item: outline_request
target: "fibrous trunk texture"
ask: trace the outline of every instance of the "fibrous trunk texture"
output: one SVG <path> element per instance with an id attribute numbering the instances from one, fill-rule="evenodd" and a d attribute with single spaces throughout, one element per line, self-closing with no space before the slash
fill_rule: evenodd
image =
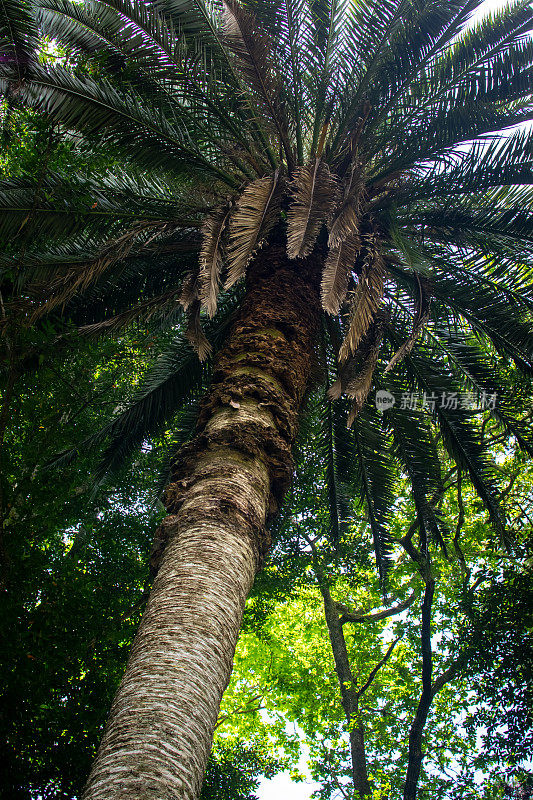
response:
<path id="1" fill-rule="evenodd" d="M 165 498 L 168 514 L 159 531 L 158 541 L 167 540 L 151 595 L 85 791 L 84 800 L 190 800 L 198 798 L 223 691 L 229 680 L 245 600 L 270 543 L 265 524 L 278 505 L 292 476 L 291 448 L 296 433 L 298 412 L 308 383 L 318 319 L 320 257 L 288 262 L 281 245 L 270 245 L 249 268 L 249 289 L 227 342 L 217 358 L 211 390 L 203 403 L 196 437 L 179 454 Z"/>

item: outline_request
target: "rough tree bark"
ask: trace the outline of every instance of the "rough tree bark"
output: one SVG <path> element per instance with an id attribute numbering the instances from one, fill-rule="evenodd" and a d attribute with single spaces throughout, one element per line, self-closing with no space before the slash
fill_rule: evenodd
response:
<path id="1" fill-rule="evenodd" d="M 227 342 L 217 357 L 211 389 L 203 403 L 195 439 L 183 448 L 174 467 L 172 481 L 164 496 L 168 514 L 158 534 L 166 540 L 160 568 L 84 794 L 84 800 L 191 800 L 198 797 L 222 697 L 229 680 L 245 600 L 270 542 L 264 523 L 275 512 L 292 477 L 291 448 L 296 434 L 298 414 L 309 381 L 319 312 L 319 280 L 322 258 L 318 255 L 289 262 L 283 245 L 273 244 L 261 252 L 249 269 L 249 288 Z"/>

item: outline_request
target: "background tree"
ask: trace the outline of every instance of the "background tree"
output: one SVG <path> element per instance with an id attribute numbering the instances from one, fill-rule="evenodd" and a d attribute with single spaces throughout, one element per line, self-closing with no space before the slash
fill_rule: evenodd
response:
<path id="1" fill-rule="evenodd" d="M 292 490 L 291 514 L 287 518 L 273 558 L 281 566 L 292 549 L 291 568 L 297 575 L 297 563 L 314 564 L 327 610 L 326 617 L 335 657 L 335 676 L 331 653 L 313 657 L 326 630 L 318 621 L 321 603 L 318 593 L 307 588 L 274 635 L 277 645 L 286 641 L 289 652 L 280 688 L 288 708 L 304 729 L 314 757 L 314 770 L 326 798 L 343 788 L 350 795 L 352 785 L 364 796 L 365 790 L 353 767 L 356 758 L 378 796 L 397 796 L 417 790 L 416 775 L 406 787 L 406 776 L 420 770 L 419 797 L 479 797 L 482 786 L 504 773 L 508 782 L 526 766 L 531 724 L 527 717 L 531 680 L 527 654 L 531 645 L 529 603 L 513 592 L 508 566 L 524 587 L 531 584 L 527 557 L 529 526 L 519 523 L 529 503 L 526 477 L 517 472 L 520 455 L 502 451 L 499 444 L 493 442 L 500 469 L 500 497 L 515 528 L 517 549 L 513 556 L 492 544 L 482 507 L 476 504 L 469 481 L 458 480 L 455 468 L 448 469 L 443 492 L 433 501 L 442 523 L 449 531 L 446 554 L 432 548 L 421 568 L 434 597 L 414 598 L 411 589 L 419 555 L 411 541 L 417 525 L 410 522 L 415 508 L 399 485 L 394 529 L 396 543 L 388 604 L 396 614 L 381 609 L 383 602 L 368 561 L 368 524 L 364 518 L 332 548 L 320 530 L 327 531 L 328 485 L 326 478 L 327 451 L 323 451 L 323 472 L 317 472 L 316 454 L 302 465 L 303 472 Z M 508 740 L 509 751 L 479 747 L 480 719 L 485 713 L 501 747 Z M 493 640 L 514 641 L 503 663 L 489 647 L 478 647 L 485 631 L 498 632 Z M 428 617 L 433 635 L 432 689 L 428 705 L 423 692 L 427 679 Z M 485 606 L 487 617 L 474 619 L 468 610 L 494 591 L 502 598 Z M 350 766 L 348 731 L 359 728 L 359 750 Z M 511 623 L 507 616 L 507 602 L 521 615 L 522 624 Z M 401 550 L 407 535 L 416 558 L 413 564 Z M 417 730 L 421 752 L 409 747 L 408 738 Z M 497 676 L 501 668 L 511 683 L 507 692 Z M 503 733 L 512 717 L 515 739 Z M 351 708 L 348 725 L 342 723 L 343 709 Z M 495 692 L 484 706 L 484 691 Z M 356 708 L 348 693 L 358 694 Z M 343 695 L 342 707 L 338 696 L 340 681 Z M 315 430 L 309 443 L 319 440 Z M 477 672 L 482 662 L 487 673 Z M 298 639 L 303 652 L 298 656 Z M 427 618 L 422 625 L 421 610 Z M 428 720 L 424 726 L 421 711 Z"/>
<path id="2" fill-rule="evenodd" d="M 210 347 L 200 327 L 200 306 L 214 315 L 221 282 L 226 292 L 212 333 L 218 352 L 210 391 L 202 405 L 194 440 L 179 453 L 165 498 L 169 514 L 160 531 L 164 559 L 86 796 L 177 791 L 185 797 L 198 795 L 221 694 L 229 675 L 244 599 L 269 543 L 264 522 L 279 506 L 292 474 L 291 449 L 315 360 L 322 361 L 332 399 L 347 393 L 361 493 L 367 506 L 382 581 L 390 550 L 386 524 L 393 500 L 391 470 L 400 463 L 412 483 L 424 552 L 430 538 L 444 538 L 429 500 L 440 480 L 438 456 L 424 414 L 392 412 L 384 425 L 364 403 L 371 386 L 420 390 L 440 425 L 444 444 L 488 507 L 497 537 L 505 534 L 485 445 L 465 408 L 447 398 L 467 388 L 478 397 L 499 396 L 492 418 L 529 453 L 531 436 L 524 420 L 531 371 L 529 133 L 517 132 L 503 142 L 491 142 L 493 132 L 530 118 L 531 9 L 521 1 L 472 30 L 460 33 L 477 2 L 442 3 L 230 3 L 221 8 L 187 3 L 50 3 L 5 5 L 3 78 L 8 100 L 43 111 L 62 134 L 79 136 L 79 146 L 93 152 L 97 143 L 118 158 L 113 168 L 75 179 L 49 171 L 46 156 L 41 174 L 6 182 L 2 233 L 32 235 L 30 249 L 13 240 L 5 295 L 15 301 L 24 286 L 25 317 L 34 321 L 64 305 L 66 319 L 75 312 L 76 296 L 95 282 L 96 308 L 78 304 L 77 319 L 106 331 L 159 307 L 172 327 L 178 296 L 188 315 L 188 338 L 205 357 Z M 203 374 L 178 338 L 130 407 L 105 428 L 111 439 L 105 464 L 112 467 L 202 387 Z M 34 49 L 40 33 L 50 34 L 76 63 L 41 64 Z M 521 388 L 509 381 L 509 360 L 526 376 Z M 245 272 L 248 285 L 236 317 L 230 319 Z M 342 365 L 337 381 L 329 380 L 336 356 Z M 339 313 L 348 295 L 351 303 L 347 321 Z M 320 319 L 319 296 L 328 315 Z"/>

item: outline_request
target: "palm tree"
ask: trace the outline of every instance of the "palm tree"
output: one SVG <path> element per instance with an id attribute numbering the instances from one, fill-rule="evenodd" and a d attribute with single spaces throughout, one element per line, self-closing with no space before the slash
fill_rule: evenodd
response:
<path id="1" fill-rule="evenodd" d="M 86 791 L 85 798 L 197 798 L 223 691 L 228 682 L 245 599 L 271 544 L 266 525 L 279 508 L 293 473 L 292 450 L 304 401 L 313 382 L 330 383 L 329 400 L 349 397 L 348 432 L 342 402 L 322 401 L 331 490 L 331 534 L 334 540 L 343 516 L 342 484 L 357 485 L 368 512 L 380 574 L 384 580 L 390 546 L 386 525 L 393 499 L 390 469 L 395 461 L 412 481 L 423 550 L 431 538 L 442 541 L 442 528 L 429 500 L 439 480 L 438 456 L 427 418 L 433 413 L 448 451 L 487 505 L 497 537 L 506 536 L 484 442 L 457 393 L 468 389 L 476 397 L 496 397 L 485 412 L 530 455 L 533 443 L 524 413 L 533 365 L 532 292 L 531 133 L 518 125 L 532 119 L 533 12 L 523 0 L 469 28 L 467 22 L 480 0 L 277 0 L 259 1 L 142 0 L 3 0 L 0 73 L 7 108 L 26 107 L 49 119 L 51 136 L 66 137 L 79 152 L 104 154 L 103 164 L 77 176 L 53 169 L 45 152 L 40 174 L 6 180 L 0 188 L 0 233 L 6 237 L 4 300 L 19 325 L 62 312 L 89 333 L 113 331 L 137 318 L 174 328 L 183 310 L 187 322 L 129 406 L 109 422 L 105 467 L 110 469 L 201 391 L 207 371 L 188 347 L 192 344 L 203 362 L 214 347 L 209 389 L 201 401 L 194 437 L 178 451 L 164 498 L 168 514 L 155 537 L 163 557 Z M 366 400 L 372 387 L 389 389 L 399 400 L 395 412 L 380 418 Z M 423 393 L 426 409 L 401 409 L 414 392 Z M 38 57 L 36 48 L 43 34 L 55 43 L 47 58 Z M 512 366 L 525 378 L 517 391 Z"/>

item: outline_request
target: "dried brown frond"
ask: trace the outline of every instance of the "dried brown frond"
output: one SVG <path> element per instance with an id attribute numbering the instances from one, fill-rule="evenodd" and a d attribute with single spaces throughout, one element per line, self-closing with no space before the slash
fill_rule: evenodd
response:
<path id="1" fill-rule="evenodd" d="M 199 280 L 199 293 L 202 306 L 206 308 L 209 316 L 213 317 L 216 312 L 222 266 L 222 238 L 228 223 L 234 205 L 230 203 L 216 210 L 207 217 L 202 228 L 202 245 L 199 258 L 200 267 Z"/>
<path id="2" fill-rule="evenodd" d="M 321 289 L 322 305 L 325 311 L 332 315 L 337 315 L 348 291 L 349 279 L 354 266 L 361 243 L 360 239 L 356 234 L 348 237 L 335 248 L 330 249 L 323 273 Z"/>
<path id="3" fill-rule="evenodd" d="M 336 400 L 340 399 L 343 393 L 342 385 L 342 381 L 340 378 L 332 384 L 327 393 L 327 397 L 331 400 Z"/>
<path id="4" fill-rule="evenodd" d="M 339 371 L 339 379 L 329 388 L 328 397 L 333 400 L 339 399 L 343 395 L 353 399 L 359 394 L 361 385 L 364 384 L 364 375 L 369 359 L 375 350 L 379 351 L 383 334 L 383 327 L 385 316 L 381 308 L 374 321 L 360 343 L 355 354 L 350 357 L 342 366 Z"/>
<path id="5" fill-rule="evenodd" d="M 345 181 L 336 206 L 328 222 L 329 234 L 328 244 L 330 248 L 338 248 L 341 243 L 349 237 L 359 234 L 359 221 L 363 204 L 365 185 L 364 175 L 358 166 L 353 165 Z"/>
<path id="6" fill-rule="evenodd" d="M 305 257 L 310 254 L 315 244 L 321 226 L 331 212 L 335 201 L 337 185 L 335 177 L 330 171 L 327 163 L 317 158 L 314 163 L 297 169 L 291 185 L 294 200 L 291 205 L 288 215 L 287 250 L 289 258 Z"/>
<path id="7" fill-rule="evenodd" d="M 205 334 L 201 322 L 200 315 L 201 305 L 199 300 L 195 300 L 190 307 L 187 313 L 187 325 L 186 336 L 189 342 L 199 357 L 200 361 L 205 361 L 212 351 L 212 347 Z"/>
<path id="8" fill-rule="evenodd" d="M 179 299 L 179 301 L 185 311 L 189 310 L 193 303 L 199 300 L 199 276 L 198 269 L 187 274 L 184 278 Z"/>
<path id="9" fill-rule="evenodd" d="M 369 241 L 367 254 L 359 281 L 353 295 L 351 316 L 349 330 L 339 352 L 339 362 L 344 362 L 352 355 L 356 353 L 359 343 L 370 327 L 381 305 L 384 291 L 385 262 L 374 237 L 366 237 Z"/>
<path id="10" fill-rule="evenodd" d="M 372 325 L 367 335 L 361 344 L 357 354 L 353 359 L 355 363 L 351 370 L 351 374 L 344 388 L 344 393 L 354 401 L 347 420 L 347 427 L 351 428 L 355 419 L 363 408 L 372 386 L 373 378 L 378 361 L 383 334 L 383 325 L 379 317 Z"/>
<path id="11" fill-rule="evenodd" d="M 224 0 L 224 15 L 223 19 L 225 39 L 230 50 L 235 54 L 240 72 L 246 84 L 260 100 L 267 113 L 266 121 L 274 124 L 285 153 L 290 170 L 294 162 L 294 155 L 289 134 L 289 126 L 285 109 L 280 99 L 283 94 L 283 87 L 279 76 L 275 70 L 272 55 L 271 39 L 251 12 L 243 7 L 237 0 Z"/>
<path id="12" fill-rule="evenodd" d="M 141 222 L 119 237 L 109 241 L 96 257 L 88 261 L 71 265 L 64 272 L 56 271 L 55 276 L 45 284 L 36 282 L 28 285 L 26 290 L 33 304 L 37 304 L 32 313 L 30 324 L 59 306 L 63 306 L 79 292 L 83 292 L 100 278 L 109 268 L 132 254 L 141 254 L 157 251 L 159 242 L 165 235 L 174 232 L 176 226 L 172 223 Z"/>
<path id="13" fill-rule="evenodd" d="M 430 314 L 431 298 L 429 283 L 426 277 L 416 275 L 419 291 L 415 307 L 415 313 L 413 321 L 413 328 L 409 337 L 394 355 L 385 368 L 384 374 L 389 372 L 411 352 L 419 336 L 422 332 L 429 319 Z"/>
<path id="14" fill-rule="evenodd" d="M 279 216 L 281 201 L 281 183 L 278 169 L 273 175 L 258 179 L 249 184 L 240 196 L 235 210 L 230 221 L 230 233 L 228 253 L 228 275 L 225 285 L 226 289 L 230 288 L 244 275 L 249 262 L 257 250 L 261 247 Z"/>
<path id="15" fill-rule="evenodd" d="M 103 333 L 115 332 L 125 327 L 134 321 L 141 319 L 145 322 L 149 321 L 153 316 L 161 313 L 169 306 L 177 303 L 180 290 L 175 289 L 138 304 L 126 311 L 100 322 L 79 327 L 77 330 L 79 334 L 90 337 L 97 336 Z"/>

